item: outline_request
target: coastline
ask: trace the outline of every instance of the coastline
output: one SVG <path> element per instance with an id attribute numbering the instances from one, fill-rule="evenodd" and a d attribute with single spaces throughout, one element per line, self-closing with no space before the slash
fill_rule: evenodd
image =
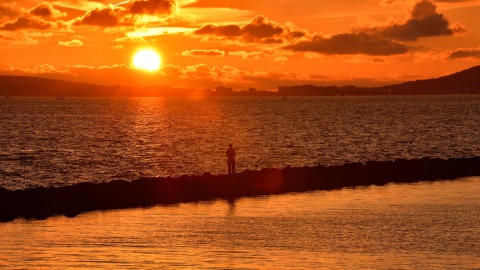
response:
<path id="1" fill-rule="evenodd" d="M 440 159 L 425 157 L 421 159 L 386 161 L 371 161 L 364 163 L 349 163 L 339 166 L 289 167 L 278 169 L 271 168 L 254 171 L 247 170 L 233 175 L 213 175 L 208 173 L 198 176 L 143 178 L 133 181 L 116 180 L 106 183 L 81 183 L 65 187 L 47 188 L 41 187 L 30 189 L 12 191 L 0 187 L 0 222 L 12 221 L 18 218 L 33 219 L 45 219 L 52 216 L 61 215 L 72 217 L 84 212 L 104 210 L 145 207 L 221 199 L 232 200 L 244 197 L 280 194 L 292 192 L 302 192 L 314 190 L 330 190 L 357 186 L 384 185 L 388 183 L 411 183 L 425 181 L 450 180 L 468 176 L 480 176 L 480 157 Z"/>

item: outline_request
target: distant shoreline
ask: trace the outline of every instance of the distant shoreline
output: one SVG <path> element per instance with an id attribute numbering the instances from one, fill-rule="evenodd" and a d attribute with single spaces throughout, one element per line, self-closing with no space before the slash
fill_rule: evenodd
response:
<path id="1" fill-rule="evenodd" d="M 312 84 L 291 86 L 279 86 L 277 91 L 260 90 L 253 88 L 245 90 L 235 91 L 228 87 L 218 87 L 214 90 L 210 89 L 185 89 L 173 87 L 142 87 L 120 86 L 106 86 L 34 77 L 0 75 L 0 97 L 118 97 L 194 97 L 198 98 L 205 97 L 264 97 L 319 96 L 360 96 L 421 95 L 455 95 L 480 94 L 480 66 L 476 66 L 447 76 L 431 79 L 406 82 L 399 84 L 376 87 L 360 87 L 352 85 L 342 86 L 317 86 Z"/>

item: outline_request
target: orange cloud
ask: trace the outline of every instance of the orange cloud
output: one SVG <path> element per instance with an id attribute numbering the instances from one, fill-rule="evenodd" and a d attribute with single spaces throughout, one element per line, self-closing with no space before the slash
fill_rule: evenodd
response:
<path id="1" fill-rule="evenodd" d="M 394 55 L 406 53 L 409 49 L 406 45 L 387 39 L 363 33 L 349 33 L 343 34 L 334 35 L 328 38 L 319 35 L 315 35 L 308 40 L 303 40 L 293 44 L 285 46 L 284 49 L 295 51 L 308 52 L 315 52 L 325 54 L 336 54 L 340 55 L 351 54 L 360 54 L 380 56 Z"/>
<path id="2" fill-rule="evenodd" d="M 458 33 L 462 33 L 466 31 L 464 27 L 458 24 L 452 26 L 443 14 L 437 12 L 436 7 L 430 0 L 423 0 L 416 4 L 411 12 L 411 18 L 402 24 L 394 23 L 388 26 L 369 29 L 364 29 L 359 31 L 364 31 L 374 35 L 378 35 L 385 38 L 390 38 L 402 41 L 414 41 L 422 37 L 445 36 L 449 36 Z"/>
<path id="3" fill-rule="evenodd" d="M 447 58 L 450 59 L 471 58 L 480 59 L 480 47 L 478 48 L 467 48 L 454 50 L 447 53 Z"/>
<path id="4" fill-rule="evenodd" d="M 165 86 L 174 85 L 179 88 L 200 89 L 208 88 L 213 89 L 218 86 L 225 86 L 240 90 L 252 87 L 259 89 L 276 90 L 278 86 L 309 84 L 315 83 L 319 85 L 384 85 L 387 80 L 391 82 L 398 79 L 397 77 L 368 77 L 352 74 L 338 76 L 328 76 L 324 74 L 313 73 L 309 74 L 285 71 L 271 71 L 259 69 L 249 70 L 243 70 L 229 66 L 213 67 L 203 64 L 182 67 L 170 65 L 163 66 L 157 73 L 148 73 L 137 70 L 127 65 L 102 66 L 98 67 L 78 65 L 59 68 L 49 65 L 42 65 L 31 68 L 16 68 L 4 63 L 0 68 L 0 74 L 9 75 L 39 76 L 48 78 L 91 83 L 100 85 L 135 86 Z"/>
<path id="5" fill-rule="evenodd" d="M 183 57 L 184 56 L 203 57 L 211 57 L 209 56 L 221 57 L 225 56 L 225 52 L 219 50 L 214 49 L 210 50 L 189 50 L 182 52 Z"/>
<path id="6" fill-rule="evenodd" d="M 12 22 L 8 22 L 1 26 L 0 29 L 1 30 L 13 31 L 21 29 L 30 29 L 45 30 L 53 28 L 53 24 L 50 22 L 37 17 L 33 17 L 24 15 L 20 15 L 16 20 Z"/>
<path id="7" fill-rule="evenodd" d="M 256 16 L 250 23 L 243 25 L 232 24 L 226 25 L 217 25 L 209 24 L 202 27 L 195 31 L 194 34 L 201 35 L 206 35 L 224 39 L 236 40 L 245 43 L 281 44 L 286 42 L 288 40 L 299 38 L 307 34 L 303 31 L 297 30 L 292 27 L 281 25 L 277 23 L 269 21 L 265 16 Z"/>
<path id="8" fill-rule="evenodd" d="M 148 14 L 152 15 L 165 14 L 169 14 L 173 12 L 176 7 L 176 0 L 138 0 L 133 2 L 131 6 L 129 7 L 129 11 L 134 14 Z"/>
<path id="9" fill-rule="evenodd" d="M 72 41 L 68 41 L 62 42 L 64 41 L 59 41 L 58 44 L 59 46 L 68 47 L 76 47 L 83 46 L 83 42 L 79 40 L 70 40 Z"/>
<path id="10" fill-rule="evenodd" d="M 434 2 L 453 3 L 461 3 L 470 2 L 477 1 L 475 0 L 437 0 Z"/>
<path id="11" fill-rule="evenodd" d="M 107 6 L 96 8 L 87 12 L 84 16 L 80 18 L 75 21 L 74 25 L 89 25 L 105 27 L 114 27 L 120 25 L 121 20 L 123 16 L 125 9 L 122 7 L 111 5 L 107 5 Z"/>
<path id="12" fill-rule="evenodd" d="M 8 20 L 8 19 L 17 17 L 20 13 L 14 8 L 15 3 L 3 3 L 1 4 L 0 5 L 0 20 Z"/>
<path id="13" fill-rule="evenodd" d="M 330 37 L 324 37 L 317 34 L 307 39 L 302 40 L 286 46 L 284 48 L 292 51 L 315 52 L 325 54 L 359 54 L 379 56 L 397 55 L 407 53 L 411 48 L 400 42 L 413 41 L 423 37 L 448 36 L 457 33 L 462 33 L 466 31 L 464 27 L 458 24 L 451 25 L 443 14 L 438 13 L 434 4 L 428 0 L 423 0 L 416 4 L 411 12 L 409 19 L 403 23 L 392 23 L 388 26 L 369 28 L 354 29 L 352 33 L 337 34 Z"/>
<path id="14" fill-rule="evenodd" d="M 229 56 L 236 56 L 241 57 L 241 58 L 246 60 L 253 59 L 271 59 L 276 62 L 283 62 L 288 60 L 288 53 L 284 51 L 281 51 L 277 50 L 275 51 L 248 51 L 250 52 L 244 51 L 233 51 L 228 53 Z"/>
<path id="15" fill-rule="evenodd" d="M 268 53 L 261 51 L 253 51 L 249 52 L 245 51 L 237 51 L 233 52 L 229 52 L 228 55 L 235 56 L 239 56 L 243 58 L 241 59 L 254 59 L 269 58 L 274 54 L 272 53 Z"/>
<path id="16" fill-rule="evenodd" d="M 30 11 L 30 14 L 33 15 L 46 18 L 55 18 L 66 17 L 67 15 L 66 13 L 62 12 L 54 8 L 52 4 L 48 2 L 44 2 L 38 5 Z"/>
<path id="17" fill-rule="evenodd" d="M 66 22 L 60 20 L 56 21 L 50 21 L 45 19 L 55 19 L 66 16 L 67 14 L 61 12 L 53 7 L 52 3 L 45 2 L 38 5 L 32 9 L 27 13 L 19 15 L 15 20 L 7 22 L 0 26 L 0 30 L 13 31 L 25 29 L 47 30 L 50 29 L 68 30 L 70 25 Z M 2 5 L 0 8 L 0 18 L 7 16 L 11 16 L 19 13 L 13 10 L 13 8 L 7 5 Z"/>
<path id="18" fill-rule="evenodd" d="M 110 28 L 120 26 L 133 26 L 138 23 L 142 24 L 143 27 L 151 21 L 158 21 L 160 15 L 170 15 L 176 9 L 176 2 L 173 0 L 136 0 L 124 6 L 110 4 L 92 9 L 88 11 L 81 17 L 74 20 L 74 25 L 78 26 L 85 25 L 90 25 Z"/>

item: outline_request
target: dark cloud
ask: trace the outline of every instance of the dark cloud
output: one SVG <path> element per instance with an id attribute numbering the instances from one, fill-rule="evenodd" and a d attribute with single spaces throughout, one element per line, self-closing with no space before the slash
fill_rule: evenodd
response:
<path id="1" fill-rule="evenodd" d="M 408 52 L 408 47 L 404 44 L 364 33 L 349 33 L 345 34 L 339 34 L 327 38 L 317 35 L 308 40 L 304 40 L 284 47 L 285 49 L 294 51 L 313 52 L 325 54 L 336 54 L 343 55 L 350 54 L 348 55 L 360 54 L 382 56 L 402 54 Z"/>
<path id="2" fill-rule="evenodd" d="M 370 29 L 362 29 L 359 31 L 364 31 L 374 35 L 378 35 L 382 37 L 389 38 L 401 41 L 414 41 L 422 37 L 445 36 L 449 36 L 458 33 L 465 32 L 465 28 L 459 25 L 451 26 L 449 22 L 443 14 L 437 12 L 436 7 L 433 3 L 427 0 L 423 0 L 416 4 L 411 12 L 411 17 L 405 22 L 400 24 L 398 23 L 394 23 L 388 26 Z"/>
<path id="3" fill-rule="evenodd" d="M 448 53 L 448 59 L 470 58 L 475 58 L 480 59 L 480 48 L 476 48 L 478 49 L 459 49 Z"/>
<path id="4" fill-rule="evenodd" d="M 111 5 L 111 4 L 88 11 L 84 16 L 75 20 L 74 25 L 91 25 L 105 27 L 132 26 L 139 17 L 135 15 L 153 15 L 170 14 L 175 9 L 176 5 L 175 0 L 147 0 L 145 1 L 135 1 L 131 4 L 126 6 Z"/>
<path id="5" fill-rule="evenodd" d="M 241 42 L 250 43 L 280 44 L 286 41 L 301 37 L 307 34 L 303 31 L 292 29 L 293 27 L 284 26 L 274 22 L 269 21 L 265 16 L 256 16 L 250 23 L 243 25 L 232 24 L 219 26 L 210 24 L 204 26 L 193 32 L 198 35 L 208 35 L 224 39 L 237 40 Z"/>
<path id="6" fill-rule="evenodd" d="M 129 7 L 129 11 L 134 14 L 149 14 L 153 15 L 164 14 L 169 14 L 173 12 L 176 6 L 176 1 L 174 0 L 146 0 L 140 1 L 138 0 L 133 2 L 133 4 Z"/>
<path id="7" fill-rule="evenodd" d="M 7 16 L 11 16 L 17 14 L 16 18 L 7 22 L 0 26 L 0 30 L 12 31 L 26 29 L 45 30 L 56 29 L 65 30 L 70 28 L 67 22 L 60 20 L 47 20 L 50 19 L 55 19 L 66 16 L 68 14 L 58 11 L 51 3 L 45 2 L 38 5 L 29 11 L 25 12 L 24 14 L 18 15 L 18 13 L 8 5 L 0 5 L 0 18 Z"/>
<path id="8" fill-rule="evenodd" d="M 51 3 L 45 2 L 40 4 L 30 11 L 30 14 L 42 17 L 51 17 L 53 14 L 53 10 L 52 12 L 53 6 Z"/>
<path id="9" fill-rule="evenodd" d="M 248 24 L 243 27 L 243 31 L 246 37 L 252 39 L 258 39 L 269 38 L 281 35 L 284 31 L 283 27 L 277 24 L 272 23 L 268 22 L 266 18 L 261 16 L 257 16 Z"/>
<path id="10" fill-rule="evenodd" d="M 30 11 L 30 14 L 33 15 L 46 18 L 53 18 L 64 17 L 68 15 L 64 13 L 63 13 L 58 10 L 56 10 L 52 4 L 48 2 L 44 2 L 38 5 Z"/>
<path id="11" fill-rule="evenodd" d="M 213 49 L 211 50 L 189 50 L 182 52 L 182 55 L 185 56 L 204 57 L 204 56 L 209 57 L 209 56 L 222 57 L 225 55 L 225 52 L 220 50 Z"/>
<path id="12" fill-rule="evenodd" d="M 238 37 L 242 35 L 242 31 L 239 25 L 230 25 L 218 26 L 209 24 L 202 27 L 195 31 L 194 33 L 200 35 L 210 35 L 226 37 L 230 38 L 231 37 Z"/>
<path id="13" fill-rule="evenodd" d="M 89 11 L 82 17 L 78 19 L 75 23 L 75 25 L 90 25 L 106 27 L 114 27 L 119 25 L 120 21 L 123 16 L 123 8 L 111 5 L 106 6 Z"/>
<path id="14" fill-rule="evenodd" d="M 5 23 L 5 24 L 0 27 L 0 30 L 15 31 L 15 30 L 24 29 L 28 29 L 45 30 L 53 28 L 53 26 L 51 22 L 45 21 L 44 20 L 40 18 L 21 15 L 14 21 Z"/>

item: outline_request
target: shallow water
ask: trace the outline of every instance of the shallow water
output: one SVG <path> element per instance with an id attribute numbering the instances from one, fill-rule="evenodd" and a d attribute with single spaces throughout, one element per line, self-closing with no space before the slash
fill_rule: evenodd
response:
<path id="1" fill-rule="evenodd" d="M 185 99 L 145 98 L 106 99 L 42 99 L 14 98 L 0 100 L 0 186 L 10 189 L 21 189 L 40 186 L 62 186 L 80 182 L 104 182 L 116 179 L 133 180 L 143 176 L 176 176 L 184 174 L 200 175 L 206 172 L 225 174 L 227 170 L 225 154 L 228 144 L 232 142 L 237 152 L 237 171 L 272 167 L 328 165 L 375 160 L 393 160 L 397 158 L 421 158 L 426 156 L 445 158 L 480 156 L 480 144 L 478 140 L 480 128 L 480 95 L 463 96 L 353 97 L 277 98 L 233 98 Z"/>
<path id="2" fill-rule="evenodd" d="M 220 201 L 185 204 L 149 208 L 87 213 L 74 218 L 55 217 L 42 221 L 17 220 L 9 223 L 0 223 L 0 268 L 13 269 L 63 269 L 67 268 L 124 269 L 376 269 L 480 269 L 480 177 L 471 177 L 452 181 L 380 186 L 249 198 L 245 198 L 232 202 Z"/>

